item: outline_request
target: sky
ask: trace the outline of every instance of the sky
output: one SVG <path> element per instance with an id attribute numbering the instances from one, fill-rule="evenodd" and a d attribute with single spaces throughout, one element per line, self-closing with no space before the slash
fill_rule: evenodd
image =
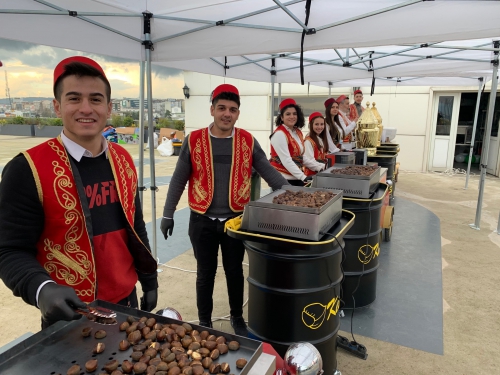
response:
<path id="1" fill-rule="evenodd" d="M 8 83 L 11 97 L 52 97 L 53 70 L 60 60 L 75 55 L 84 55 L 97 61 L 103 68 L 112 88 L 112 98 L 121 98 L 126 97 L 135 98 L 139 97 L 139 78 L 140 68 L 138 62 L 113 57 L 84 53 L 72 50 L 44 46 L 0 38 L 0 60 L 4 64 L 0 69 L 0 98 L 5 98 L 5 70 L 8 74 Z M 184 83 L 183 75 L 181 70 L 152 65 L 153 77 L 152 81 L 153 89 L 153 98 L 184 98 L 182 90 Z"/>

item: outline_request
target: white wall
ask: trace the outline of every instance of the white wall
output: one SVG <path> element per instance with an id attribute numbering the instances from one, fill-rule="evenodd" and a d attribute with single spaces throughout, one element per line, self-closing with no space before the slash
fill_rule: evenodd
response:
<path id="1" fill-rule="evenodd" d="M 383 126 L 397 128 L 397 136 L 393 141 L 400 144 L 401 150 L 397 159 L 401 164 L 401 170 L 418 171 L 426 171 L 431 136 L 430 132 L 432 119 L 431 113 L 434 91 L 465 91 L 476 92 L 478 87 L 455 87 L 451 89 L 444 87 L 414 87 L 400 86 L 398 87 L 376 87 L 376 93 L 370 97 L 370 87 L 362 87 L 364 94 L 364 106 L 367 101 L 374 102 L 383 120 Z M 185 101 L 186 127 L 186 133 L 209 125 L 212 121 L 209 98 L 213 89 L 220 84 L 227 83 L 235 85 L 239 89 L 241 100 L 241 113 L 236 126 L 250 131 L 258 141 L 266 154 L 270 153 L 269 136 L 271 131 L 270 106 L 271 84 L 267 83 L 238 80 L 186 71 L 184 74 L 185 82 L 190 89 L 190 98 Z M 328 88 L 324 87 L 293 84 L 282 84 L 282 98 L 291 97 L 298 95 L 315 95 L 328 96 Z M 342 94 L 349 94 L 352 102 L 352 88 L 340 88 L 332 87 L 332 96 L 336 97 Z M 275 84 L 275 96 L 278 97 L 278 85 Z M 325 108 L 318 108 L 322 113 Z"/>

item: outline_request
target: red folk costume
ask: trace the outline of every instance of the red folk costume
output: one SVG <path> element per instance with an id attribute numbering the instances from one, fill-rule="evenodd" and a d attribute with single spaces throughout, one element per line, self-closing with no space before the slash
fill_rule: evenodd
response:
<path id="1" fill-rule="evenodd" d="M 211 204 L 213 196 L 214 184 L 214 177 L 212 153 L 210 140 L 209 127 L 194 131 L 189 135 L 189 146 L 193 171 L 189 180 L 188 199 L 190 209 L 198 213 L 204 214 Z M 253 137 L 250 133 L 242 129 L 234 128 L 232 160 L 229 192 L 229 206 L 233 212 L 241 212 L 250 199 L 251 175 L 252 171 Z"/>
<path id="2" fill-rule="evenodd" d="M 357 121 L 359 117 L 355 103 L 349 105 L 349 119 L 352 121 Z M 358 95 L 356 94 L 361 94 L 362 96 L 362 91 L 358 89 L 354 91 L 354 96 Z M 361 108 L 363 112 L 365 109 L 362 105 Z"/>
<path id="3" fill-rule="evenodd" d="M 317 162 L 321 163 L 325 163 L 326 157 L 325 146 L 321 149 L 317 146 L 316 142 L 309 136 L 305 137 L 305 141 L 309 141 L 312 145 L 314 152 L 314 158 Z M 304 168 L 304 174 L 307 176 L 315 175 L 319 172 L 311 170 L 309 168 L 305 167 Z"/>
<path id="4" fill-rule="evenodd" d="M 338 114 L 341 118 L 342 117 L 344 124 L 347 126 L 349 123 L 350 122 L 346 117 L 340 110 Z M 352 132 L 351 132 L 345 136 L 343 140 L 344 143 L 348 143 L 352 141 Z M 345 129 L 342 130 L 345 132 Z"/>
<path id="5" fill-rule="evenodd" d="M 282 131 L 285 135 L 287 140 L 289 153 L 291 158 L 299 165 L 299 159 L 301 162 L 303 151 L 297 142 L 292 136 L 285 126 L 283 124 L 278 126 L 275 130 L 275 132 Z M 279 157 L 273 146 L 271 144 L 271 157 L 270 162 L 273 167 L 278 171 L 287 174 L 294 175 L 284 167 L 279 160 Z M 293 132 L 294 130 L 303 144 L 303 140 L 304 142 L 302 131 L 294 127 Z M 298 168 L 302 168 L 301 164 Z"/>
<path id="6" fill-rule="evenodd" d="M 24 152 L 23 152 L 32 170 L 36 185 L 39 199 L 43 206 L 45 221 L 44 229 L 37 244 L 37 259 L 54 281 L 61 285 L 71 286 L 83 302 L 91 302 L 97 298 L 97 282 L 99 278 L 95 263 L 92 239 L 89 234 L 82 205 L 79 196 L 69 157 L 59 136 Z M 121 147 L 108 143 L 108 156 L 111 166 L 119 199 L 129 226 L 136 238 L 130 240 L 126 256 L 130 256 L 129 251 L 134 254 L 141 253 L 139 262 L 135 264 L 138 271 L 148 273 L 155 272 L 156 262 L 145 245 L 141 241 L 134 229 L 135 205 L 135 197 L 137 186 L 137 178 L 131 156 Z M 105 270 L 107 272 L 121 272 L 118 265 Z M 132 267 L 133 275 L 126 274 L 119 277 L 138 279 Z M 106 285 L 99 284 L 99 288 L 105 289 Z M 108 251 L 121 251 L 113 248 Z"/>

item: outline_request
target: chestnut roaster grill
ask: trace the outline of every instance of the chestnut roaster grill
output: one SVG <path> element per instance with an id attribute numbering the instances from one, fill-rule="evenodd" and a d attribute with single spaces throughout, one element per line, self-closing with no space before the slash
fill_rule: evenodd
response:
<path id="1" fill-rule="evenodd" d="M 250 201 L 245 208 L 242 221 L 241 228 L 246 231 L 304 240 L 317 241 L 324 236 L 325 232 L 340 220 L 342 208 L 342 200 L 343 192 L 340 190 L 291 186 L 287 185 L 255 201 Z M 307 193 L 320 192 L 330 192 L 335 194 L 327 203 L 320 207 L 306 207 L 290 206 L 281 204 L 273 203 L 273 199 L 288 190 L 293 192 L 302 191 Z"/>

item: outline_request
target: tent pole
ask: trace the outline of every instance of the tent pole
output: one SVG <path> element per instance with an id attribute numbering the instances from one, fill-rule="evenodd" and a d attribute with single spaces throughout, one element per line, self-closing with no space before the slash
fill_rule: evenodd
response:
<path id="1" fill-rule="evenodd" d="M 281 83 L 278 83 L 278 103 L 281 103 Z"/>
<path id="2" fill-rule="evenodd" d="M 498 76 L 497 78 L 499 60 L 498 51 L 494 52 L 493 68 L 492 81 L 488 107 L 487 122 L 485 133 L 485 141 L 482 150 L 482 156 L 480 164 L 481 169 L 479 185 L 479 192 L 476 212 L 475 223 L 469 226 L 474 229 L 480 230 L 480 225 L 482 205 L 486 172 L 488 162 L 489 142 L 490 144 L 491 131 L 496 97 L 498 81 Z M 500 41 L 494 41 L 494 48 L 496 49 L 500 46 Z"/>
<path id="3" fill-rule="evenodd" d="M 328 94 L 330 98 L 331 96 L 332 83 L 330 80 L 328 83 L 329 88 L 328 89 Z"/>
<path id="4" fill-rule="evenodd" d="M 156 192 L 157 190 L 155 178 L 155 160 L 154 137 L 153 112 L 152 105 L 152 82 L 151 59 L 151 49 L 154 45 L 151 41 L 150 29 L 151 31 L 150 20 L 152 17 L 152 13 L 144 13 L 144 32 L 145 40 L 144 44 L 145 48 L 146 64 L 147 105 L 148 121 L 149 148 L 150 166 L 150 176 L 151 182 L 150 186 L 151 194 L 151 208 L 152 230 L 152 247 L 151 249 L 154 259 L 158 261 L 157 254 L 156 218 Z"/>
<path id="5" fill-rule="evenodd" d="M 273 57 L 272 61 L 271 72 L 271 109 L 270 120 L 271 124 L 270 131 L 271 129 L 271 134 L 273 133 L 274 125 L 274 115 L 275 111 L 274 96 L 274 88 L 276 75 L 275 64 L 275 60 Z"/>
<path id="6" fill-rule="evenodd" d="M 140 79 L 139 118 L 139 170 L 138 175 L 139 195 L 141 203 L 141 208 L 143 208 L 143 191 L 145 190 L 144 185 L 143 179 L 144 171 L 144 73 L 145 65 L 144 61 L 140 61 Z"/>
<path id="7" fill-rule="evenodd" d="M 470 171 L 473 152 L 475 141 L 476 128 L 477 124 L 479 108 L 480 107 L 481 91 L 483 83 L 483 77 L 479 77 L 481 78 L 478 78 L 478 86 L 479 84 L 478 91 L 476 105 L 473 127 L 473 129 L 471 143 L 469 151 L 468 168 L 467 166 L 466 180 L 464 189 L 467 189 L 470 175 Z"/>

